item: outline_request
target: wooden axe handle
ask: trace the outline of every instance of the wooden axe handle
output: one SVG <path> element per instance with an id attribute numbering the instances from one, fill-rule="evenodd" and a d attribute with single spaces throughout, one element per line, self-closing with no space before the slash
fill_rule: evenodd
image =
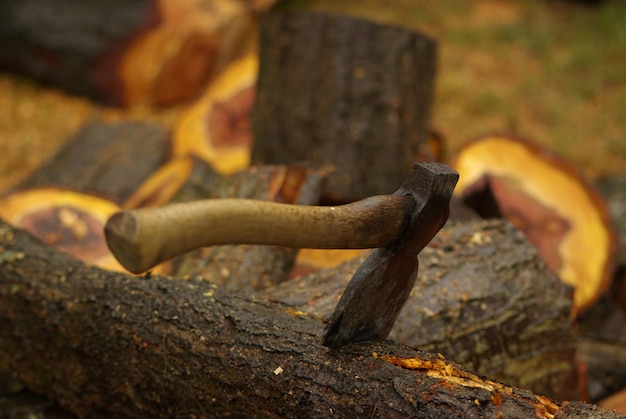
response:
<path id="1" fill-rule="evenodd" d="M 158 208 L 144 208 L 120 212 L 113 215 L 105 227 L 105 234 L 109 248 L 122 265 L 131 272 L 141 273 L 168 259 L 200 247 L 225 244 L 253 244 L 276 245 L 301 248 L 370 248 L 388 245 L 401 236 L 408 223 L 416 203 L 413 197 L 406 195 L 380 195 L 342 206 L 303 206 L 242 199 L 225 199 L 205 200 L 173 204 Z"/>

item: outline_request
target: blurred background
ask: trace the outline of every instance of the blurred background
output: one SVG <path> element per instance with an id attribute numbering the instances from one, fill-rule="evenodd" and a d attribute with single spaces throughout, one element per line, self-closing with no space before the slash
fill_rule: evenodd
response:
<path id="1" fill-rule="evenodd" d="M 467 140 L 490 132 L 511 132 L 551 148 L 579 166 L 592 179 L 625 173 L 626 166 L 626 24 L 626 2 L 618 0 L 598 2 L 517 0 L 448 0 L 441 2 L 398 0 L 391 3 L 380 0 L 308 0 L 292 1 L 284 0 L 278 7 L 344 13 L 416 29 L 438 40 L 439 57 L 435 99 L 430 123 L 445 139 L 447 152 L 451 153 Z M 108 119 L 130 118 L 152 120 L 171 127 L 186 104 L 175 103 L 167 107 L 135 104 L 122 108 L 105 106 L 81 96 L 71 95 L 53 86 L 42 85 L 23 75 L 0 73 L 0 191 L 6 190 L 26 177 L 35 168 L 54 154 L 76 129 L 92 116 Z M 272 2 L 245 2 L 252 17 L 266 9 Z M 256 27 L 252 24 L 246 30 L 251 34 L 246 48 L 254 48 Z"/>

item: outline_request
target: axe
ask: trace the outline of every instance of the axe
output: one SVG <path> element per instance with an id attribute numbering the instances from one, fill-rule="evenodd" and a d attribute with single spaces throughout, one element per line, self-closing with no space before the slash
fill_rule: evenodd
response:
<path id="1" fill-rule="evenodd" d="M 242 199 L 215 199 L 173 204 L 159 208 L 144 208 L 115 213 L 105 225 L 105 234 L 109 248 L 123 266 L 133 273 L 141 273 L 161 262 L 199 247 L 223 244 L 260 244 L 304 248 L 349 248 L 353 249 L 376 248 L 354 274 L 330 318 L 330 324 L 326 330 L 323 344 L 329 347 L 337 347 L 350 342 L 386 339 L 415 282 L 418 268 L 417 255 L 445 224 L 449 214 L 449 202 L 459 176 L 454 170 L 440 163 L 416 163 L 402 185 L 393 195 L 379 195 L 341 206 L 303 206 Z"/>

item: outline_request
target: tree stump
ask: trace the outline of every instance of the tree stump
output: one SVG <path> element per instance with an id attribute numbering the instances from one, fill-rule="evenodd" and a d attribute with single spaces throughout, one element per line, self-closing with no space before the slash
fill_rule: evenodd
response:
<path id="1" fill-rule="evenodd" d="M 317 169 L 323 168 L 331 171 L 323 193 L 327 201 L 347 202 L 373 195 L 391 193 L 402 181 L 419 153 L 420 144 L 424 143 L 427 135 L 427 124 L 434 86 L 436 52 L 435 43 L 427 37 L 409 30 L 375 23 L 350 17 L 308 13 L 271 12 L 261 18 L 260 65 L 256 101 L 253 111 L 253 163 L 272 164 L 306 162 Z"/>

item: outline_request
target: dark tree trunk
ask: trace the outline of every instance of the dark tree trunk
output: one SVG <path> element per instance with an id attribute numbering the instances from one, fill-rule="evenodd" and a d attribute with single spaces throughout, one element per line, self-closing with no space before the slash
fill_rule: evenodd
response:
<path id="1" fill-rule="evenodd" d="M 585 417 L 619 417 L 611 412 L 581 403 L 558 403 L 524 390 L 506 386 L 436 356 L 390 342 L 357 344 L 332 351 L 320 345 L 324 324 L 315 316 L 281 304 L 230 293 L 213 284 L 201 281 L 158 278 L 146 279 L 92 269 L 0 223 L 0 371 L 12 373 L 33 391 L 50 396 L 78 416 L 212 417 L 229 414 L 263 417 L 360 417 L 374 415 L 385 417 L 563 417 L 578 415 Z"/>
<path id="2" fill-rule="evenodd" d="M 324 194 L 327 200 L 346 202 L 373 195 L 393 192 L 402 181 L 419 153 L 419 147 L 425 140 L 435 77 L 435 43 L 422 35 L 402 28 L 387 26 L 349 17 L 320 14 L 272 12 L 261 18 L 261 40 L 260 63 L 256 102 L 253 112 L 254 143 L 252 157 L 253 162 L 267 164 L 306 162 L 314 167 L 332 170 Z"/>

